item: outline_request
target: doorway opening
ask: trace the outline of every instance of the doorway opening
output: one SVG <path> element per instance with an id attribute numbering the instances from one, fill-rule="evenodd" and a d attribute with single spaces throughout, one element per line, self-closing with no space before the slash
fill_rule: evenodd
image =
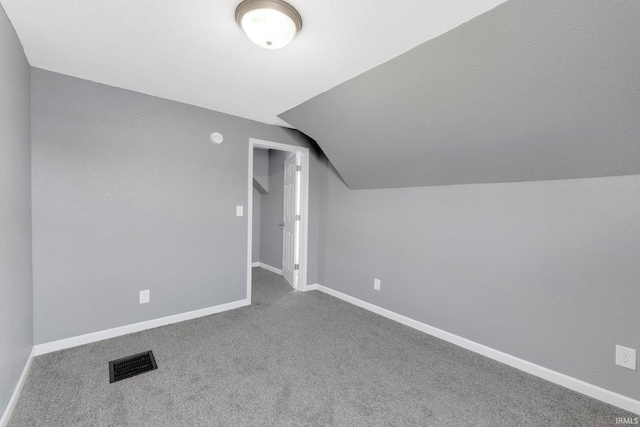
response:
<path id="1" fill-rule="evenodd" d="M 254 226 L 253 222 L 254 200 L 254 157 L 255 149 L 275 150 L 289 155 L 283 166 L 284 179 L 281 184 L 283 193 L 282 216 L 278 225 L 281 229 L 282 237 L 282 258 L 281 269 L 275 267 L 267 268 L 284 276 L 294 289 L 301 291 L 307 290 L 308 218 L 309 186 L 309 148 L 250 138 L 249 143 L 248 203 L 247 288 L 247 299 L 251 301 L 252 278 L 253 256 Z"/>

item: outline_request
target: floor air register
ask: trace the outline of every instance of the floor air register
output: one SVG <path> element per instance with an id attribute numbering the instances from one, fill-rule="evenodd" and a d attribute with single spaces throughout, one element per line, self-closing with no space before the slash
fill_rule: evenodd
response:
<path id="1" fill-rule="evenodd" d="M 115 360 L 109 362 L 109 373 L 110 383 L 112 383 L 128 378 L 150 371 L 157 369 L 156 362 L 152 351 L 149 351 L 125 357 Z"/>

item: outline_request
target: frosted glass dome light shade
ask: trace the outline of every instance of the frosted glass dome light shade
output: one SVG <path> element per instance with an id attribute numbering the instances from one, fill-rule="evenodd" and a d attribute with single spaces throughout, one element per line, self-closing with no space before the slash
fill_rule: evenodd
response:
<path id="1" fill-rule="evenodd" d="M 292 6 L 285 2 L 280 0 L 245 0 L 236 8 L 236 20 L 251 41 L 260 46 L 267 49 L 277 49 L 286 46 L 295 36 L 300 30 L 302 26 L 302 20 L 299 14 Z"/>

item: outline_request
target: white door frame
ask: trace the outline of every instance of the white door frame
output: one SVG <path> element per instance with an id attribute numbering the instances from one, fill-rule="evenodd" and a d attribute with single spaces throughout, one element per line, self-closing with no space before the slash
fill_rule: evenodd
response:
<path id="1" fill-rule="evenodd" d="M 300 154 L 302 167 L 300 191 L 301 199 L 301 212 L 299 246 L 299 279 L 297 285 L 296 290 L 303 291 L 307 291 L 307 280 L 308 226 L 309 184 L 309 148 L 263 140 L 251 138 L 249 139 L 248 186 L 248 207 L 247 211 L 248 223 L 247 227 L 248 231 L 247 262 L 247 300 L 251 303 L 252 275 L 252 264 L 253 198 L 253 178 L 254 148 L 273 149 L 298 154 Z"/>

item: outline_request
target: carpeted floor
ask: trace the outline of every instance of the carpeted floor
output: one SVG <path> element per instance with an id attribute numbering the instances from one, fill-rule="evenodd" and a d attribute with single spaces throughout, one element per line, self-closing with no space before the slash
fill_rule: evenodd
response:
<path id="1" fill-rule="evenodd" d="M 254 269 L 253 304 L 248 307 L 36 357 L 9 426 L 93 426 L 256 426 L 260 425 L 419 426 L 591 426 L 615 425 L 615 418 L 634 415 L 506 366 L 371 313 L 316 291 L 303 294 L 292 290 L 280 276 L 261 269 Z M 158 365 L 157 370 L 111 384 L 108 377 L 108 361 L 152 349 Z"/>

